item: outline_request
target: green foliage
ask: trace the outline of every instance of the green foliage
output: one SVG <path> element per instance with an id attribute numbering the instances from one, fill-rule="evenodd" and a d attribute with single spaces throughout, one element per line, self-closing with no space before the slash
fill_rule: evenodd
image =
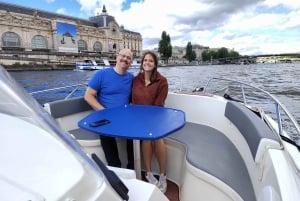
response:
<path id="1" fill-rule="evenodd" d="M 217 58 L 224 58 L 228 57 L 229 53 L 228 54 L 228 49 L 224 47 L 220 48 L 217 52 Z"/>
<path id="2" fill-rule="evenodd" d="M 192 50 L 192 46 L 191 42 L 188 42 L 187 46 L 186 47 L 186 51 L 185 58 L 190 62 L 196 59 L 196 55 L 195 51 Z"/>
<path id="3" fill-rule="evenodd" d="M 212 59 L 228 58 L 233 57 L 238 57 L 240 56 L 238 52 L 234 51 L 235 50 L 228 51 L 228 49 L 224 47 L 221 48 L 216 51 L 214 50 L 207 50 L 203 52 L 202 53 L 202 60 L 204 61 L 208 61 Z"/>
<path id="4" fill-rule="evenodd" d="M 202 59 L 203 61 L 207 61 L 212 59 L 217 58 L 217 52 L 213 50 L 209 51 L 210 50 L 206 50 L 202 52 Z"/>
<path id="5" fill-rule="evenodd" d="M 239 53 L 233 50 L 229 52 L 229 57 L 238 57 L 241 55 Z"/>
<path id="6" fill-rule="evenodd" d="M 166 62 L 168 63 L 168 59 L 172 56 L 172 47 L 170 37 L 164 30 L 162 33 L 161 40 L 159 42 L 158 52 L 160 53 L 162 59 L 167 61 Z"/>
<path id="7" fill-rule="evenodd" d="M 238 57 L 240 56 L 238 52 L 234 51 L 235 50 L 228 51 L 228 49 L 224 47 L 223 47 L 217 50 L 207 50 L 202 52 L 202 60 L 205 61 L 209 61 L 213 59 L 216 59 Z M 159 43 L 158 51 L 162 60 L 165 60 L 166 63 L 168 63 L 168 59 L 172 56 L 172 48 L 170 36 L 165 32 L 167 31 L 163 31 L 161 37 L 161 41 L 160 39 Z M 184 56 L 189 62 L 193 61 L 196 59 L 196 55 L 195 51 L 193 51 L 191 42 L 188 42 L 186 48 L 186 53 Z"/>

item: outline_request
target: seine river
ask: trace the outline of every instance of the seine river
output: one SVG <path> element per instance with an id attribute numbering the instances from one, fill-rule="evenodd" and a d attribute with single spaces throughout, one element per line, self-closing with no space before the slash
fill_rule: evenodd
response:
<path id="1" fill-rule="evenodd" d="M 215 77 L 225 78 L 242 81 L 246 81 L 248 83 L 261 88 L 276 96 L 295 117 L 300 124 L 300 63 L 286 63 L 284 64 L 262 64 L 240 65 L 218 65 L 165 67 L 160 67 L 159 71 L 168 78 L 170 91 L 175 91 L 181 89 L 185 90 L 203 86 L 210 78 Z M 94 71 L 78 71 L 69 70 L 65 71 L 37 71 L 15 72 L 10 72 L 11 75 L 29 92 L 37 91 L 50 88 L 69 85 L 87 81 Z M 40 103 L 53 99 L 53 97 L 65 96 L 64 92 L 56 93 L 47 93 L 36 97 Z M 138 72 L 138 69 L 131 69 L 130 71 L 135 74 Z"/>

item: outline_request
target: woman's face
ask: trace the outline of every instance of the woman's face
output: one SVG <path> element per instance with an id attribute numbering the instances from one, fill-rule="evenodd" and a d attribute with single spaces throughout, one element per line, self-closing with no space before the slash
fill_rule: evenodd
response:
<path id="1" fill-rule="evenodd" d="M 143 69 L 146 73 L 146 71 L 151 71 L 156 67 L 155 64 L 154 58 L 153 58 L 151 54 L 147 54 L 144 58 L 143 63 Z"/>

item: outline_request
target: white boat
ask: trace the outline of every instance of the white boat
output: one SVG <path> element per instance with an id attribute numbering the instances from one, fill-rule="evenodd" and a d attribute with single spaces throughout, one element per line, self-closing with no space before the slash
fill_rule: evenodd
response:
<path id="1" fill-rule="evenodd" d="M 140 68 L 141 63 L 139 59 L 134 59 L 130 67 L 131 68 Z"/>
<path id="2" fill-rule="evenodd" d="M 88 59 L 78 62 L 76 62 L 76 70 L 97 70 L 110 67 L 110 65 L 108 61 L 106 60 L 101 63 L 101 64 L 96 62 L 98 61 L 92 59 Z"/>
<path id="3" fill-rule="evenodd" d="M 101 169 L 91 157 L 95 155 L 106 164 L 98 136 L 79 128 L 77 122 L 92 111 L 82 97 L 77 97 L 46 103 L 43 108 L 12 79 L 4 69 L 0 67 L 0 121 L 5 123 L 0 123 L 0 162 L 0 200 L 105 200 L 109 201 L 120 200 L 126 200 L 127 196 L 132 200 L 173 200 L 168 196 L 177 193 L 181 201 L 199 200 L 220 201 L 295 201 L 300 199 L 300 157 L 299 148 L 300 131 L 298 123 L 286 108 L 274 96 L 263 90 L 240 82 L 223 79 L 210 79 L 202 92 L 169 92 L 165 107 L 180 109 L 185 112 L 187 122 L 184 127 L 164 139 L 167 145 L 167 179 L 178 186 L 178 192 L 171 192 L 169 187 L 165 195 L 154 186 L 136 178 L 136 173 L 132 170 L 108 167 L 122 182 L 126 187 L 115 188 L 104 168 Z M 117 139 L 122 163 L 126 164 L 125 146 L 127 140 Z M 153 160 L 154 172 L 158 172 L 157 163 Z M 239 91 L 237 87 L 241 87 L 241 96 L 234 96 Z M 218 81 L 223 89 L 215 87 Z M 275 112 L 268 111 L 274 106 Z M 262 106 L 268 106 L 265 111 Z M 271 102 L 266 102 L 269 97 Z"/>

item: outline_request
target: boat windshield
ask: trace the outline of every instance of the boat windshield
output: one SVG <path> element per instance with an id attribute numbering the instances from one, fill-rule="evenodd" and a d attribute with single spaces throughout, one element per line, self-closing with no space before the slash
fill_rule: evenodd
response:
<path id="1" fill-rule="evenodd" d="M 27 93 L 23 87 L 13 79 L 5 69 L 0 65 L 0 113 L 6 114 L 21 119 L 34 125 L 41 128 L 64 144 L 83 164 L 89 164 L 98 173 L 101 178 L 105 178 L 102 172 L 100 172 L 98 167 L 82 150 L 76 141 L 70 135 L 66 133 L 59 127 L 55 121 L 30 94 Z"/>

